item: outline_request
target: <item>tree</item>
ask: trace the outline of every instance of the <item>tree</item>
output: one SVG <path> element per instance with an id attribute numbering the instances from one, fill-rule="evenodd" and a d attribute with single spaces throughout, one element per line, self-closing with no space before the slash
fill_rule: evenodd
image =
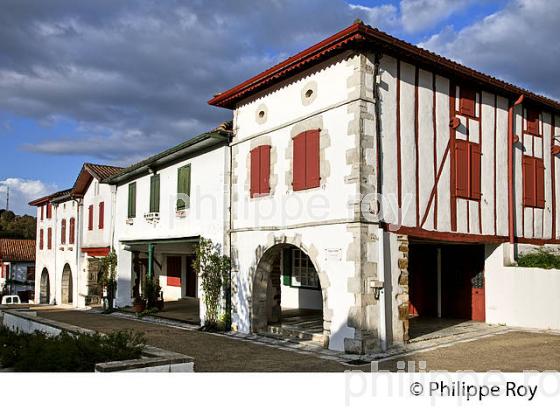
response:
<path id="1" fill-rule="evenodd" d="M 0 212 L 0 238 L 27 239 L 36 239 L 36 218 L 28 215 L 20 216 L 11 211 L 2 209 Z"/>
<path id="2" fill-rule="evenodd" d="M 200 278 L 203 292 L 203 300 L 206 308 L 205 315 L 205 328 L 209 330 L 216 330 L 219 326 L 220 301 L 222 295 L 227 295 L 230 284 L 229 277 L 231 263 L 229 257 L 222 254 L 220 245 L 213 243 L 210 239 L 201 238 L 196 250 L 196 254 L 193 266 Z M 226 311 L 222 320 L 224 328 L 228 328 L 230 324 L 230 312 Z"/>

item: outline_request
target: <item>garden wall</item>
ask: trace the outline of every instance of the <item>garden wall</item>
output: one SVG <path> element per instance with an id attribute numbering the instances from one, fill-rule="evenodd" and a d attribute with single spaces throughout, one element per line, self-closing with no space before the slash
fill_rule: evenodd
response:
<path id="1" fill-rule="evenodd" d="M 560 330 L 560 274 L 560 270 L 552 269 L 528 268 L 504 266 L 504 245 L 498 246 L 487 246 L 486 251 L 485 277 L 486 297 L 486 323 L 533 328 Z"/>

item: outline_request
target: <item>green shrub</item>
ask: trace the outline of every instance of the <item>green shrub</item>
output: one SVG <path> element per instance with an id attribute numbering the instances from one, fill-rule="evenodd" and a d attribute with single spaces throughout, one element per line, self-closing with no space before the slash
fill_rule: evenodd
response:
<path id="1" fill-rule="evenodd" d="M 542 248 L 535 251 L 524 254 L 519 256 L 517 261 L 519 267 L 531 267 L 549 269 L 560 269 L 560 256 L 547 249 Z"/>
<path id="2" fill-rule="evenodd" d="M 42 333 L 26 334 L 13 332 L 4 327 L 0 327 L 0 362 L 2 366 L 12 368 L 16 371 L 51 372 L 88 372 L 93 371 L 96 363 L 135 359 L 140 358 L 145 342 L 143 335 L 135 332 L 125 331 L 117 331 L 107 335 L 93 334 L 80 334 L 76 335 L 63 332 L 59 335 L 50 337 Z"/>

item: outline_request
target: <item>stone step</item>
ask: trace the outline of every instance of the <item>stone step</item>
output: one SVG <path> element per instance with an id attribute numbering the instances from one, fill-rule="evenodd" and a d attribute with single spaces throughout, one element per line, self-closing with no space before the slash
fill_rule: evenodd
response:
<path id="1" fill-rule="evenodd" d="M 316 333 L 300 329 L 294 328 L 278 325 L 269 325 L 267 328 L 267 335 L 279 338 L 291 339 L 303 341 L 309 341 L 316 342 L 321 345 L 323 345 L 325 341 L 325 336 L 321 333 Z"/>

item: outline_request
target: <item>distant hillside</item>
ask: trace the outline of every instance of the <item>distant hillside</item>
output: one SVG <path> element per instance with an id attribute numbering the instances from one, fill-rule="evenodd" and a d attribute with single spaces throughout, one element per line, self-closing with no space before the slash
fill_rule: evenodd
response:
<path id="1" fill-rule="evenodd" d="M 36 218 L 28 215 L 20 216 L 11 211 L 7 211 L 3 209 L 0 209 L 0 238 L 30 239 L 36 239 Z"/>

